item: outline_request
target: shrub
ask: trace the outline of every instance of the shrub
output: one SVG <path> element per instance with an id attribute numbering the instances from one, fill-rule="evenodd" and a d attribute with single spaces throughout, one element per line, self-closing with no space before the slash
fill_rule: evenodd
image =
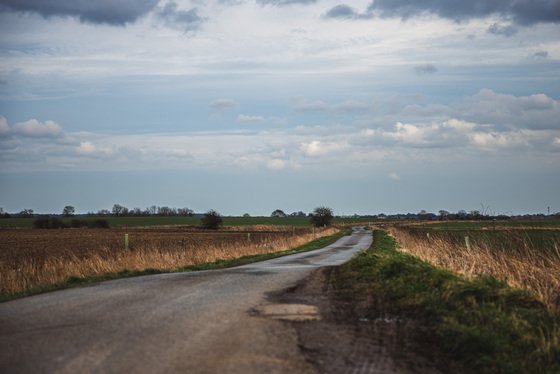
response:
<path id="1" fill-rule="evenodd" d="M 64 222 L 59 219 L 54 217 L 44 216 L 40 216 L 40 217 L 34 220 L 33 223 L 33 227 L 39 229 L 54 229 L 63 228 L 67 227 Z"/>
<path id="2" fill-rule="evenodd" d="M 109 223 L 107 220 L 103 219 L 98 219 L 91 222 L 91 227 L 94 228 L 110 228 Z"/>
<path id="3" fill-rule="evenodd" d="M 70 222 L 70 227 L 75 228 L 87 227 L 89 226 L 87 221 L 76 219 L 72 219 Z"/>
<path id="4" fill-rule="evenodd" d="M 317 227 L 328 226 L 333 218 L 333 213 L 331 208 L 325 207 L 322 206 L 320 207 L 315 208 L 314 212 L 310 214 L 310 220 L 311 224 Z"/>
<path id="5" fill-rule="evenodd" d="M 221 215 L 217 212 L 213 210 L 209 210 L 209 211 L 205 213 L 203 217 L 201 219 L 202 226 L 206 229 L 211 229 L 216 230 L 221 226 L 223 225 L 223 220 Z"/>

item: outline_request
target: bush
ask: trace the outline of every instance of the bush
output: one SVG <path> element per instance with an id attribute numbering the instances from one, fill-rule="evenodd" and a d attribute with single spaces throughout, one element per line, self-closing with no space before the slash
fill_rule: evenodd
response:
<path id="1" fill-rule="evenodd" d="M 92 222 L 90 227 L 95 228 L 110 228 L 109 223 L 107 220 L 103 219 L 97 219 Z"/>
<path id="2" fill-rule="evenodd" d="M 76 219 L 72 219 L 70 222 L 70 227 L 75 228 L 87 227 L 89 226 L 87 221 Z"/>
<path id="3" fill-rule="evenodd" d="M 40 217 L 34 220 L 33 223 L 33 227 L 39 229 L 53 229 L 66 228 L 67 226 L 63 221 L 59 219 L 54 217 L 44 216 L 40 216 Z"/>
<path id="4" fill-rule="evenodd" d="M 333 218 L 333 213 L 331 208 L 325 207 L 322 206 L 320 207 L 315 208 L 314 212 L 310 214 L 310 220 L 311 224 L 317 227 L 328 226 Z"/>
<path id="5" fill-rule="evenodd" d="M 99 219 L 92 221 L 87 220 L 73 219 L 68 223 L 63 221 L 58 218 L 46 216 L 40 216 L 39 218 L 35 219 L 33 223 L 33 227 L 37 229 L 47 229 L 74 228 L 79 228 L 83 227 L 92 228 L 110 228 L 108 221 L 104 219 Z"/>
<path id="6" fill-rule="evenodd" d="M 217 212 L 213 210 L 209 210 L 201 219 L 201 221 L 203 228 L 216 230 L 221 226 L 223 225 L 223 220 L 220 214 Z"/>

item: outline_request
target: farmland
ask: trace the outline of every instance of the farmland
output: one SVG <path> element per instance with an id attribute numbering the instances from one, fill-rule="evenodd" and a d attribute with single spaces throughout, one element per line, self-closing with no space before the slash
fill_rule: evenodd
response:
<path id="1" fill-rule="evenodd" d="M 525 288 L 533 292 L 552 309 L 560 312 L 560 220 L 556 219 L 530 221 L 532 220 L 486 222 L 449 222 L 415 225 L 393 225 L 388 229 L 397 240 L 403 251 L 407 252 L 440 267 L 469 276 L 480 274 L 490 275 L 506 282 L 512 287 Z"/>
<path id="2" fill-rule="evenodd" d="M 268 253 L 290 249 L 306 243 L 317 237 L 331 235 L 339 230 L 335 228 L 321 228 L 282 226 L 266 226 L 261 225 L 252 227 L 229 227 L 218 231 L 202 230 L 195 226 L 176 226 L 137 228 L 132 227 L 105 229 L 62 229 L 50 230 L 28 229 L 0 229 L 0 293 L 5 294 L 27 289 L 40 285 L 57 282 L 71 275 L 82 277 L 120 271 L 124 269 L 133 270 L 155 269 L 170 270 L 181 267 L 215 261 L 219 259 L 227 260 L 249 255 Z M 125 242 L 125 234 L 128 238 L 128 248 Z"/>
<path id="3" fill-rule="evenodd" d="M 100 218 L 108 221 L 110 227 L 137 227 L 160 226 L 195 225 L 201 225 L 200 217 L 169 217 L 150 216 L 146 217 L 91 217 L 81 218 L 81 220 L 92 221 Z M 292 226 L 303 227 L 311 225 L 308 217 L 229 217 L 225 216 L 223 220 L 225 226 L 253 226 L 257 225 L 278 226 Z M 0 221 L 0 228 L 29 228 L 33 227 L 34 218 L 2 218 Z M 357 218 L 334 218 L 333 223 L 357 223 L 379 222 L 380 220 Z M 72 218 L 62 218 L 62 222 L 70 222 Z"/>

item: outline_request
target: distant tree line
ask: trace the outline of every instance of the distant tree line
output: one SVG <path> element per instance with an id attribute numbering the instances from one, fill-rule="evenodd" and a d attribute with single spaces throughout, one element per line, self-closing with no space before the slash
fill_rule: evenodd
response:
<path id="1" fill-rule="evenodd" d="M 294 212 L 290 214 L 286 214 L 283 210 L 279 209 L 277 209 L 271 213 L 271 217 L 298 217 L 303 218 L 308 217 L 312 214 L 307 214 L 302 211 Z"/>
<path id="2" fill-rule="evenodd" d="M 512 215 L 489 213 L 488 207 L 481 210 L 472 210 L 468 212 L 464 210 L 460 210 L 452 213 L 445 210 L 439 210 L 438 214 L 432 213 L 422 210 L 418 213 L 394 214 L 387 215 L 382 213 L 375 215 L 356 215 L 344 216 L 341 218 L 375 218 L 421 220 L 488 220 L 497 219 L 501 220 L 515 218 L 540 218 L 551 217 L 560 218 L 560 212 L 549 214 L 538 214 Z M 194 211 L 189 208 L 171 208 L 167 206 L 159 206 L 153 205 L 144 209 L 138 208 L 134 208 L 130 209 L 119 204 L 114 204 L 111 210 L 103 209 L 96 212 L 88 212 L 87 217 L 133 217 L 164 216 L 171 217 L 176 216 L 191 217 L 195 215 Z M 34 218 L 40 216 L 32 209 L 24 209 L 16 213 L 11 213 L 5 212 L 0 206 L 0 218 Z M 270 217 L 298 217 L 303 218 L 307 217 L 312 218 L 314 213 L 307 214 L 302 211 L 294 212 L 287 214 L 282 209 L 276 209 L 271 213 Z M 74 206 L 66 205 L 60 215 L 53 215 L 68 218 L 76 215 Z M 242 216 L 249 217 L 248 212 Z"/>
<path id="3" fill-rule="evenodd" d="M 92 212 L 88 212 L 88 216 L 95 217 L 93 216 L 102 217 L 135 217 L 158 216 L 181 216 L 190 217 L 194 216 L 194 211 L 189 208 L 171 208 L 167 206 L 158 206 L 152 205 L 143 210 L 140 208 L 129 209 L 119 204 L 114 204 L 111 211 L 104 209 L 100 210 L 96 213 Z"/>

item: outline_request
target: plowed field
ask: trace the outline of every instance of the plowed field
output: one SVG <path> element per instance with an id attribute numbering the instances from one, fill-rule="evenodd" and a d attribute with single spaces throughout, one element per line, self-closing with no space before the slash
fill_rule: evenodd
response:
<path id="1" fill-rule="evenodd" d="M 140 270 L 150 268 L 169 270 L 184 266 L 214 261 L 218 259 L 228 260 L 244 256 L 267 253 L 290 249 L 306 243 L 319 236 L 330 235 L 338 230 L 332 229 L 322 229 L 314 231 L 310 228 L 274 227 L 256 227 L 246 231 L 238 228 L 215 231 L 193 229 L 192 227 L 142 228 L 84 229 L 0 229 L 0 293 L 12 292 L 42 284 L 56 282 L 70 275 L 85 276 L 119 271 L 123 269 Z M 125 244 L 125 235 L 128 235 L 128 248 Z"/>

